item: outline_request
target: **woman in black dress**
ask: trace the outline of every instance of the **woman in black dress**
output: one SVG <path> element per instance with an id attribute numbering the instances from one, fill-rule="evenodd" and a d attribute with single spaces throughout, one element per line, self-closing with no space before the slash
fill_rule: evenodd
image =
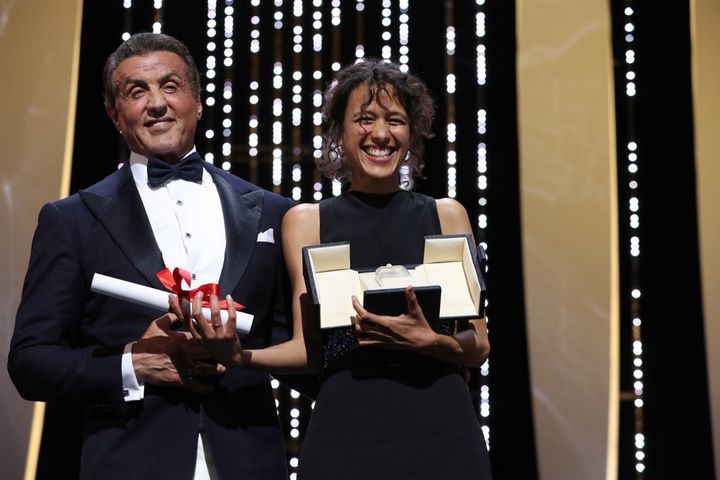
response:
<path id="1" fill-rule="evenodd" d="M 422 264 L 425 235 L 472 233 L 466 210 L 452 199 L 437 200 L 408 190 L 422 168 L 423 139 L 430 137 L 435 106 L 423 82 L 389 62 L 368 60 L 341 69 L 325 94 L 323 110 L 326 130 L 324 156 L 318 166 L 325 175 L 350 185 L 343 195 L 313 204 L 298 205 L 287 213 L 282 224 L 283 245 L 292 285 L 294 334 L 292 341 L 263 350 L 243 351 L 231 324 L 213 329 L 202 321 L 196 331 L 223 364 L 286 371 L 307 365 L 319 367 L 322 383 L 301 450 L 298 479 L 305 480 L 342 479 L 490 479 L 490 467 L 484 438 L 459 366 L 481 366 L 487 357 L 489 349 L 485 319 L 470 320 L 460 328 L 446 323 L 443 334 L 431 329 L 410 286 L 406 289 L 407 313 L 397 317 L 379 316 L 365 310 L 355 297 L 352 301 L 356 314 L 355 326 L 321 333 L 313 330 L 308 319 L 303 327 L 300 298 L 306 294 L 301 257 L 302 246 L 339 241 L 350 242 L 352 269 L 366 269 L 388 264 Z M 195 315 L 200 320 L 199 304 L 196 300 Z"/>

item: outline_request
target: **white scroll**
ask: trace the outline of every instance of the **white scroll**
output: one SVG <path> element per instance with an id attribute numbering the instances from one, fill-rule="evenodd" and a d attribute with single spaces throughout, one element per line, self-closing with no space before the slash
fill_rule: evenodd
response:
<path id="1" fill-rule="evenodd" d="M 108 276 L 95 273 L 91 285 L 91 291 L 129 302 L 164 311 L 168 311 L 168 297 L 172 292 L 156 289 Z M 239 311 L 236 314 L 236 330 L 240 333 L 250 333 L 254 316 L 243 312 Z M 222 324 L 226 323 L 228 316 L 227 310 L 220 310 Z M 210 318 L 210 308 L 202 307 L 203 314 L 206 318 Z M 190 304 L 184 299 L 182 307 L 189 310 Z"/>

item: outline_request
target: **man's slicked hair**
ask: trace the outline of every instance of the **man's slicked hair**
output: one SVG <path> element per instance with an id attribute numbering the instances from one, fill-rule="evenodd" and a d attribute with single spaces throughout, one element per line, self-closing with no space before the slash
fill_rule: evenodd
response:
<path id="1" fill-rule="evenodd" d="M 119 46 L 107 59 L 103 71 L 103 90 L 105 107 L 115 107 L 116 93 L 112 80 L 112 76 L 118 65 L 128 58 L 138 56 L 144 56 L 154 52 L 163 51 L 174 53 L 182 59 L 186 66 L 186 71 L 193 94 L 199 101 L 200 97 L 200 75 L 194 60 L 185 44 L 171 36 L 146 32 L 142 32 L 133 35 Z"/>

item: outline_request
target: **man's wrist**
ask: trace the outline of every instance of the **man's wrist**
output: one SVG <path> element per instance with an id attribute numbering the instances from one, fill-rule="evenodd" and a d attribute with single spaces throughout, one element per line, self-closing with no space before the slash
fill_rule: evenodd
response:
<path id="1" fill-rule="evenodd" d="M 125 401 L 136 401 L 144 399 L 144 381 L 138 377 L 137 373 L 134 368 L 133 359 L 133 349 L 136 343 L 137 342 L 129 342 L 124 349 L 121 363 L 123 390 L 123 397 Z"/>

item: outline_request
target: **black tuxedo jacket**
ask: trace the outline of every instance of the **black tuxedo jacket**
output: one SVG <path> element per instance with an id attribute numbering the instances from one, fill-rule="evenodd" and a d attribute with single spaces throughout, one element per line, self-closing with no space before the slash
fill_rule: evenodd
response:
<path id="1" fill-rule="evenodd" d="M 10 349 L 8 367 L 12 379 L 21 395 L 29 400 L 87 405 L 82 450 L 81 477 L 89 479 L 193 478 L 199 427 L 204 425 L 220 479 L 287 479 L 282 439 L 268 374 L 232 368 L 217 382 L 214 394 L 198 395 L 183 389 L 146 385 L 143 402 L 124 402 L 121 374 L 121 357 L 125 343 L 138 339 L 160 312 L 90 292 L 92 274 L 99 273 L 164 290 L 154 274 L 165 267 L 128 164 L 97 184 L 65 199 L 47 204 L 41 210 Z M 223 296 L 229 293 L 254 316 L 252 331 L 241 339 L 245 348 L 260 348 L 288 339 L 287 282 L 282 255 L 280 228 L 282 217 L 291 204 L 289 200 L 268 192 L 207 164 L 220 196 L 225 224 L 227 245 L 220 282 Z M 274 242 L 258 241 L 258 233 L 273 229 Z"/>

